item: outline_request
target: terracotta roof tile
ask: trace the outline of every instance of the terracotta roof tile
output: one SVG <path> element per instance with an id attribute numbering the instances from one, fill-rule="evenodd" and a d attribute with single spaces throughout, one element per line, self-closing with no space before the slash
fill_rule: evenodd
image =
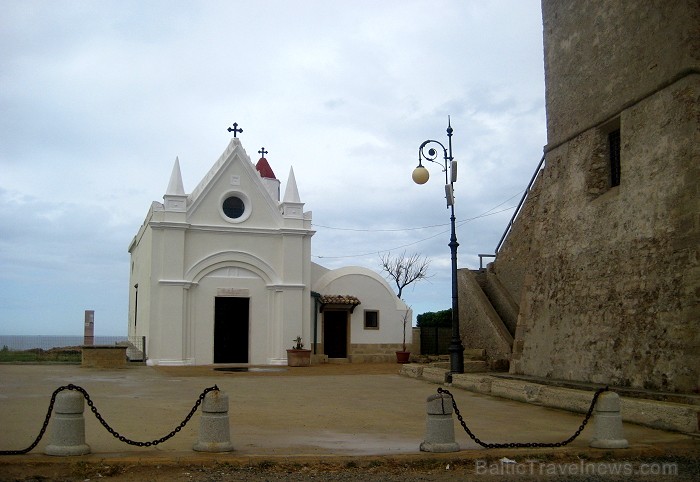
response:
<path id="1" fill-rule="evenodd" d="M 271 179 L 277 179 L 266 158 L 262 156 L 256 165 L 256 170 L 260 173 L 261 177 Z"/>
<path id="2" fill-rule="evenodd" d="M 361 304 L 360 300 L 356 297 L 351 295 L 320 295 L 319 301 L 323 304 L 338 304 L 353 305 L 357 305 Z"/>

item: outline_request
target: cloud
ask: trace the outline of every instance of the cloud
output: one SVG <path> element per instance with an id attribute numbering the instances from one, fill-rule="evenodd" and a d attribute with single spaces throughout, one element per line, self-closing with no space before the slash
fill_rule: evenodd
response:
<path id="1" fill-rule="evenodd" d="M 462 1 L 438 0 L 328 2 L 324 1 L 113 1 L 85 2 L 29 0 L 5 3 L 0 21 L 0 83 L 0 106 L 5 114 L 0 121 L 0 227 L 1 333 L 31 325 L 35 331 L 74 333 L 84 310 L 99 305 L 97 329 L 106 334 L 126 332 L 129 258 L 126 249 L 153 200 L 162 200 L 175 156 L 179 156 L 186 191 L 194 188 L 229 143 L 226 128 L 236 121 L 243 127 L 242 144 L 255 162 L 259 147 L 266 146 L 268 160 L 282 182 L 293 165 L 305 210 L 312 210 L 317 231 L 313 239 L 314 260 L 331 267 L 353 264 L 379 269 L 378 251 L 404 250 L 430 255 L 435 276 L 405 294 L 417 313 L 449 307 L 449 221 L 439 167 L 431 164 L 431 181 L 422 187 L 412 183 L 410 175 L 417 162 L 417 147 L 425 138 L 446 142 L 447 115 L 454 129 L 453 146 L 460 172 L 456 190 L 460 266 L 478 266 L 477 253 L 493 250 L 511 214 L 494 208 L 515 205 L 540 158 L 545 139 L 542 31 L 539 0 Z M 36 285 L 42 288 L 41 302 L 33 299 Z"/>
<path id="2" fill-rule="evenodd" d="M 128 294 L 123 288 L 128 281 L 128 256 L 125 250 L 129 240 L 124 236 L 124 227 L 110 221 L 110 212 L 103 207 L 51 202 L 51 198 L 36 198 L 0 189 L 0 225 L 2 229 L 0 240 L 0 303 L 2 315 L 0 327 L 5 334 L 52 334 L 79 333 L 83 310 L 98 306 L 110 306 L 109 311 L 102 310 L 103 320 L 111 318 L 109 328 L 116 330 L 122 314 L 118 310 L 124 307 Z"/>

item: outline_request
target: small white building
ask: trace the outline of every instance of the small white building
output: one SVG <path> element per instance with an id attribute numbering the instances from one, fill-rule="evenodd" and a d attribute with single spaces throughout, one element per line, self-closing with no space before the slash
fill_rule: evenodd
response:
<path id="1" fill-rule="evenodd" d="M 379 274 L 365 268 L 353 267 L 330 270 L 311 262 L 312 214 L 303 210 L 293 170 L 289 174 L 284 194 L 280 202 L 280 182 L 263 156 L 254 166 L 238 138 L 233 138 L 225 151 L 194 190 L 186 195 L 182 182 L 179 160 L 175 162 L 163 202 L 153 202 L 143 224 L 129 246 L 131 259 L 128 331 L 130 337 L 145 337 L 148 363 L 155 365 L 203 365 L 221 363 L 286 364 L 286 351 L 298 336 L 318 355 L 315 359 L 336 358 L 351 361 L 387 361 L 395 359 L 394 352 L 402 349 L 404 325 L 402 321 L 407 312 L 406 342 L 410 347 L 412 314 Z"/>

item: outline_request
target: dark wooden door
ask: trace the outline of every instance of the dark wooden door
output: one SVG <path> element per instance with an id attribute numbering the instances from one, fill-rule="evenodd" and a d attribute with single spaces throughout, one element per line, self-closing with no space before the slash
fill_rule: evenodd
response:
<path id="1" fill-rule="evenodd" d="M 324 350 L 326 355 L 330 358 L 347 358 L 347 327 L 348 311 L 324 311 Z"/>
<path id="2" fill-rule="evenodd" d="M 249 298 L 229 297 L 215 297 L 214 354 L 214 363 L 248 363 L 249 359 Z"/>

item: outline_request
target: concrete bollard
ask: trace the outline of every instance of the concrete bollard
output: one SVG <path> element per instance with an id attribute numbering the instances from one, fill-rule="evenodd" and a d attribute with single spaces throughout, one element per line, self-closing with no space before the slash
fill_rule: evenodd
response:
<path id="1" fill-rule="evenodd" d="M 427 452 L 455 452 L 460 450 L 458 445 L 455 441 L 454 425 L 452 417 L 453 409 L 451 396 L 444 394 L 436 394 L 427 398 L 427 405 L 426 432 L 425 439 L 420 445 L 420 450 Z"/>
<path id="2" fill-rule="evenodd" d="M 50 443 L 45 449 L 45 454 L 56 456 L 71 456 L 89 454 L 91 449 L 85 442 L 85 420 L 83 415 L 84 407 L 84 396 L 80 393 L 69 389 L 58 393 L 55 400 Z"/>
<path id="3" fill-rule="evenodd" d="M 230 440 L 230 435 L 228 411 L 228 396 L 221 391 L 215 390 L 206 394 L 201 407 L 202 411 L 198 441 L 194 444 L 193 448 L 195 451 L 208 452 L 229 452 L 234 450 L 233 446 Z"/>
<path id="4" fill-rule="evenodd" d="M 622 418 L 620 412 L 620 400 L 618 394 L 613 392 L 604 392 L 599 396 L 595 407 L 594 416 L 594 434 L 589 446 L 596 448 L 627 448 L 629 445 L 623 434 Z"/>

